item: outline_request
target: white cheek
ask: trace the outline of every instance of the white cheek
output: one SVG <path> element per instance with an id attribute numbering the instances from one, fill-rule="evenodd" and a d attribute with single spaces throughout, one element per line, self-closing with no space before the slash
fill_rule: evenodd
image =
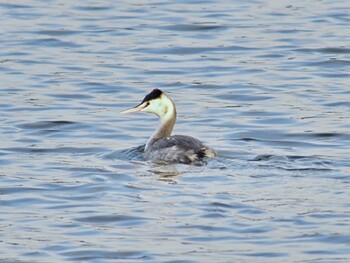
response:
<path id="1" fill-rule="evenodd" d="M 143 111 L 150 113 L 155 113 L 155 114 L 159 115 L 158 113 L 160 109 L 160 105 L 158 101 L 152 101 L 149 106 L 146 107 Z"/>
<path id="2" fill-rule="evenodd" d="M 169 100 L 165 100 L 157 99 L 149 102 L 150 104 L 142 111 L 155 114 L 162 119 L 167 119 L 167 116 L 171 117 L 172 116 L 168 114 L 168 112 L 170 105 L 169 106 L 170 101 Z"/>

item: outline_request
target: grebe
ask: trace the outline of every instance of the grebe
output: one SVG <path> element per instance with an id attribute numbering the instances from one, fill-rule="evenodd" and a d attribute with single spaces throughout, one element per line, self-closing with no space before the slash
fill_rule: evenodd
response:
<path id="1" fill-rule="evenodd" d="M 160 118 L 161 124 L 145 145 L 144 157 L 145 159 L 157 162 L 176 163 L 182 163 L 189 164 L 202 159 L 205 157 L 211 158 L 217 156 L 216 151 L 204 145 L 202 142 L 195 138 L 184 135 L 171 135 L 176 119 L 176 110 L 175 105 L 173 102 L 165 93 L 158 89 L 154 89 L 152 92 L 145 96 L 145 97 L 141 103 L 135 107 L 121 112 L 122 113 L 146 112 L 155 114 Z"/>

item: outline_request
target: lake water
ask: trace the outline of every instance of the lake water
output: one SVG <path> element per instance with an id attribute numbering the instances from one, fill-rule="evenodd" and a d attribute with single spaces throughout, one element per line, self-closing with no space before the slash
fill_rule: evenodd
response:
<path id="1" fill-rule="evenodd" d="M 350 4 L 346 1 L 232 1 L 226 0 L 160 1 L 28 1 L 0 1 L 1 22 L 0 149 L 0 262 L 297 262 L 350 262 L 350 250 Z M 202 166 L 186 165 L 158 165 L 143 161 L 139 146 L 145 143 L 159 122 L 154 116 L 139 114 L 124 116 L 119 112 L 137 104 L 154 88 L 163 89 L 175 102 L 179 111 L 174 133 L 197 137 L 218 151 L 219 157 Z"/>

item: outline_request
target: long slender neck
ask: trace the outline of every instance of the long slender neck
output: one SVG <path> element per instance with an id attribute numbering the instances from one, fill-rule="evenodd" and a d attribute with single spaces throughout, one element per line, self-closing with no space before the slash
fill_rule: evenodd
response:
<path id="1" fill-rule="evenodd" d="M 146 145 L 146 150 L 154 144 L 154 142 L 158 141 L 160 139 L 165 138 L 171 136 L 172 131 L 176 121 L 176 109 L 174 104 L 169 98 L 169 102 L 167 106 L 168 106 L 166 112 L 162 115 L 158 115 L 160 119 L 160 125 L 156 130 L 149 140 Z"/>
<path id="2" fill-rule="evenodd" d="M 160 125 L 152 137 L 153 138 L 159 140 L 157 139 L 165 138 L 170 136 L 176 121 L 176 111 L 174 111 L 173 114 L 170 115 L 169 118 L 164 118 L 159 121 L 161 121 Z"/>

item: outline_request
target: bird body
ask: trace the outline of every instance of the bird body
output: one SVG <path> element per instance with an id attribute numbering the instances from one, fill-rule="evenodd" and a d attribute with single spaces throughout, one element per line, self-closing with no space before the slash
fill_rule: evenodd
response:
<path id="1" fill-rule="evenodd" d="M 195 162 L 206 157 L 210 158 L 218 156 L 214 149 L 212 149 L 206 146 L 199 140 L 190 136 L 182 135 L 175 135 L 171 136 L 172 131 L 176 121 L 176 108 L 173 102 L 165 93 L 158 89 L 155 89 L 145 97 L 141 103 L 135 107 L 124 111 L 121 113 L 129 113 L 141 111 L 156 114 L 159 118 L 161 123 L 146 144 L 144 154 L 145 159 L 157 162 L 178 163 L 185 163 L 187 164 Z"/>

